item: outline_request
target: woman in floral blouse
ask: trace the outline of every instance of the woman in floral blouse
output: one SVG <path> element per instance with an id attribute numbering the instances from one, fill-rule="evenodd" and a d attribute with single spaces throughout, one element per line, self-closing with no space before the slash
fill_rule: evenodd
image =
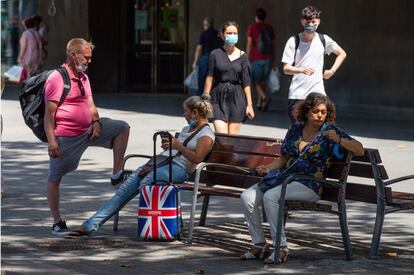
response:
<path id="1" fill-rule="evenodd" d="M 258 174 L 266 174 L 260 182 L 243 192 L 241 198 L 253 245 L 251 249 L 239 258 L 243 260 L 262 258 L 269 248 L 266 242 L 261 222 L 261 215 L 259 207 L 263 203 L 270 226 L 271 236 L 274 242 L 276 233 L 281 185 L 289 175 L 298 174 L 324 178 L 334 153 L 334 147 L 338 145 L 357 156 L 362 156 L 364 152 L 362 144 L 332 125 L 336 118 L 335 106 L 326 95 L 311 92 L 298 108 L 298 123 L 291 126 L 287 133 L 281 148 L 281 157 L 268 165 L 262 165 L 256 168 Z M 296 180 L 287 185 L 286 200 L 302 200 L 314 202 L 320 199 L 322 192 L 322 184 L 316 181 L 308 180 Z M 281 249 L 278 261 L 283 262 L 287 261 L 288 251 L 285 232 L 282 225 L 281 240 Z M 273 263 L 271 255 L 263 261 L 267 264 Z"/>

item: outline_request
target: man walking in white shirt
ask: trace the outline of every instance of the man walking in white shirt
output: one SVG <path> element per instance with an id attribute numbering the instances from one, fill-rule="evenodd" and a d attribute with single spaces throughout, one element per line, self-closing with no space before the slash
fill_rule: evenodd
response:
<path id="1" fill-rule="evenodd" d="M 295 110 L 294 106 L 300 101 L 304 100 L 309 93 L 316 92 L 326 94 L 323 81 L 331 78 L 337 71 L 346 57 L 345 51 L 332 39 L 328 35 L 316 33 L 316 31 L 321 22 L 320 18 L 321 12 L 317 7 L 311 6 L 307 6 L 302 10 L 301 17 L 301 23 L 304 28 L 304 31 L 294 36 L 290 37 L 286 44 L 283 54 L 282 60 L 284 73 L 288 75 L 292 75 L 292 78 L 289 89 L 288 113 L 291 125 L 295 122 Z M 324 63 L 324 54 L 330 55 L 332 52 L 337 56 L 334 63 L 330 69 L 323 69 Z"/>

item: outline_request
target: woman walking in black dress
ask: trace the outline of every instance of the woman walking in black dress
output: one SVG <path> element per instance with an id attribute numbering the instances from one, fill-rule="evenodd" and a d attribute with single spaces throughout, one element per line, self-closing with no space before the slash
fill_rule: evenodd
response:
<path id="1" fill-rule="evenodd" d="M 208 71 L 203 94 L 210 94 L 214 112 L 213 119 L 215 131 L 220 133 L 239 134 L 242 122 L 247 118 L 252 119 L 254 116 L 254 111 L 252 106 L 251 89 L 252 82 L 250 65 L 248 59 L 247 54 L 236 47 L 238 36 L 238 27 L 236 23 L 230 21 L 223 24 L 221 31 L 221 36 L 225 43 L 223 47 L 214 50 L 210 53 Z"/>

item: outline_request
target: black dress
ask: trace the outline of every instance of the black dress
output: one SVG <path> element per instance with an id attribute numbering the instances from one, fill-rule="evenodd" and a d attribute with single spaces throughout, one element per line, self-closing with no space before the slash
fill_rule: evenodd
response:
<path id="1" fill-rule="evenodd" d="M 245 121 L 247 102 L 244 90 L 245 86 L 251 85 L 251 73 L 250 64 L 248 60 L 247 54 L 243 54 L 238 58 L 232 61 L 231 62 L 224 48 L 219 48 L 211 51 L 209 58 L 208 75 L 213 75 L 213 86 L 210 93 L 212 106 L 214 111 L 213 120 L 221 120 L 227 122 L 233 122 L 237 123 Z"/>

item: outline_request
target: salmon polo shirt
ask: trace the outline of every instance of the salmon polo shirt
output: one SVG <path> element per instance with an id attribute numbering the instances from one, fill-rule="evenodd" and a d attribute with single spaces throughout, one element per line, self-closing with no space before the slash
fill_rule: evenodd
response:
<path id="1" fill-rule="evenodd" d="M 82 72 L 78 74 L 79 78 L 75 76 L 69 67 L 65 64 L 62 66 L 67 70 L 70 80 L 71 88 L 63 103 L 58 107 L 55 116 L 55 121 L 56 125 L 55 130 L 55 136 L 77 136 L 87 131 L 91 127 L 92 117 L 88 101 L 92 94 L 88 76 Z M 45 101 L 52 101 L 59 102 L 64 90 L 64 83 L 61 75 L 56 69 L 49 76 L 45 84 Z M 83 86 L 84 94 L 83 96 L 80 86 L 81 82 Z"/>

